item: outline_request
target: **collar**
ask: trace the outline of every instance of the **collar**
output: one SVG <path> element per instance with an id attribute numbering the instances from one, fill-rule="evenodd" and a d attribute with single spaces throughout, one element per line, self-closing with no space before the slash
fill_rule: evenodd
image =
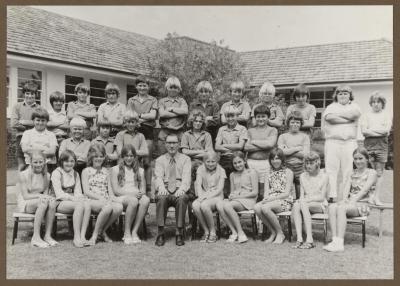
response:
<path id="1" fill-rule="evenodd" d="M 77 100 L 78 101 L 73 102 L 77 105 L 83 106 L 87 105 L 91 105 L 90 104 L 86 102 L 84 103 L 82 103 Z"/>
<path id="2" fill-rule="evenodd" d="M 53 114 L 58 115 L 56 114 L 61 114 L 66 116 L 66 112 L 64 106 L 64 104 L 60 112 L 57 112 L 51 107 L 49 111 L 48 110 L 49 114 Z"/>
<path id="3" fill-rule="evenodd" d="M 239 130 L 238 126 L 239 128 L 239 123 L 237 123 L 233 128 L 229 128 L 227 124 L 226 126 L 225 124 L 226 130 L 233 131 L 238 131 Z"/>
<path id="4" fill-rule="evenodd" d="M 231 100 L 229 101 L 229 105 L 236 105 L 234 106 L 239 105 L 240 105 L 244 103 L 244 102 L 241 98 L 240 100 L 237 104 L 235 103 Z"/>
<path id="5" fill-rule="evenodd" d="M 22 105 L 27 106 L 34 108 L 37 106 L 36 100 L 32 105 L 28 105 L 24 100 L 22 103 Z"/>
<path id="6" fill-rule="evenodd" d="M 173 157 L 172 156 L 168 153 L 165 154 L 166 158 L 168 161 L 168 162 L 173 158 L 175 159 L 176 162 L 180 156 L 180 154 L 181 153 L 177 152 L 174 157 Z"/>
<path id="7" fill-rule="evenodd" d="M 132 100 L 139 101 L 140 103 L 140 99 L 143 99 L 143 102 L 149 100 L 151 100 L 151 98 L 149 94 L 148 94 L 143 98 L 142 98 L 138 95 L 133 96 L 132 99 Z"/>
<path id="8" fill-rule="evenodd" d="M 200 136 L 201 135 L 205 134 L 205 130 L 201 130 L 200 132 Z M 194 134 L 193 130 L 191 129 L 187 131 L 190 132 L 188 133 Z"/>
<path id="9" fill-rule="evenodd" d="M 36 133 L 37 134 L 47 134 L 48 132 L 48 130 L 46 128 L 42 131 L 40 132 L 38 131 L 34 128 L 32 128 L 32 132 Z"/>
<path id="10" fill-rule="evenodd" d="M 111 103 L 107 101 L 106 104 L 107 105 L 111 106 L 116 107 L 119 105 L 121 104 L 117 101 L 114 105 L 111 105 Z"/>
<path id="11" fill-rule="evenodd" d="M 173 98 L 169 97 L 165 97 L 165 101 L 178 102 L 182 99 L 182 98 L 178 96 L 179 97 Z"/>
<path id="12" fill-rule="evenodd" d="M 78 143 L 74 138 L 71 137 L 70 139 L 72 143 L 77 143 L 78 144 L 82 143 L 85 139 L 83 138 L 80 139 Z"/>
<path id="13" fill-rule="evenodd" d="M 105 144 L 109 142 L 113 143 L 113 141 L 109 138 L 106 139 L 102 138 L 100 135 L 98 136 L 93 140 L 98 141 L 100 141 L 104 143 Z"/>
<path id="14" fill-rule="evenodd" d="M 199 106 L 203 106 L 203 105 L 200 101 L 196 101 L 195 103 L 194 101 L 194 105 Z M 209 99 L 206 103 L 207 106 L 212 106 L 213 104 Z"/>

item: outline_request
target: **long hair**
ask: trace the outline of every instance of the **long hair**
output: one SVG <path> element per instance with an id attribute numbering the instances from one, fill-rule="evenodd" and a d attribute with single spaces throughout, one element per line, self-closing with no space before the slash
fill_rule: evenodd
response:
<path id="1" fill-rule="evenodd" d="M 50 182 L 48 179 L 47 173 L 48 173 L 47 169 L 46 158 L 45 154 L 42 151 L 38 150 L 34 150 L 29 154 L 30 158 L 30 161 L 32 161 L 33 157 L 37 155 L 43 158 L 44 162 L 44 165 L 41 173 L 43 177 L 44 186 L 44 190 L 48 189 L 50 184 Z M 33 170 L 32 165 L 30 165 L 28 171 L 29 169 L 28 183 L 30 187 L 32 183 Z"/>
<path id="2" fill-rule="evenodd" d="M 317 168 L 319 174 L 320 169 L 321 161 L 320 157 L 318 153 L 314 151 L 310 151 L 309 153 L 304 156 L 304 167 L 307 162 L 312 162 L 316 161 L 317 163 L 317 165 L 316 170 Z"/>
<path id="3" fill-rule="evenodd" d="M 119 187 L 123 187 L 125 183 L 125 163 L 123 159 L 123 158 L 131 152 L 134 157 L 133 163 L 132 164 L 132 168 L 134 172 L 134 178 L 137 182 L 138 183 L 138 187 L 140 187 L 141 181 L 141 179 L 139 173 L 139 162 L 137 154 L 135 149 L 133 145 L 132 144 L 128 144 L 124 146 L 123 147 L 121 151 L 121 159 L 119 165 L 119 171 L 117 176 L 118 182 Z"/>
<path id="4" fill-rule="evenodd" d="M 362 155 L 366 158 L 367 162 L 367 168 L 372 168 L 371 162 L 370 161 L 370 157 L 366 148 L 362 147 L 359 147 L 354 150 L 352 156 L 353 154 L 353 158 L 355 154 L 358 153 Z M 356 168 L 355 163 L 354 165 L 354 160 L 353 163 L 353 170 L 357 169 Z"/>
<path id="5" fill-rule="evenodd" d="M 237 151 L 233 152 L 232 162 L 231 163 L 234 170 L 236 171 L 236 169 L 233 165 L 233 160 L 238 157 L 242 159 L 244 161 L 245 169 L 248 169 L 249 168 L 247 162 L 245 155 L 246 154 L 241 151 Z"/>
<path id="6" fill-rule="evenodd" d="M 281 161 L 281 168 L 279 169 L 283 169 L 285 166 L 285 156 L 282 149 L 275 147 L 270 151 L 269 158 L 269 162 L 272 169 L 276 171 L 276 170 L 271 163 L 272 160 L 276 157 L 278 157 Z"/>
<path id="7" fill-rule="evenodd" d="M 94 143 L 94 144 L 90 146 L 88 153 L 88 157 L 87 166 L 89 167 L 93 167 L 93 158 L 99 155 L 103 156 L 105 158 L 103 162 L 102 167 L 106 161 L 107 157 L 106 152 L 106 150 L 103 144 L 98 143 Z"/>
<path id="8" fill-rule="evenodd" d="M 204 130 L 206 127 L 206 115 L 203 111 L 198 109 L 194 109 L 194 110 L 190 112 L 187 122 L 187 125 L 188 129 L 192 130 L 193 128 L 193 122 L 197 117 L 201 117 L 201 118 L 203 121 L 203 123 L 201 127 L 201 130 Z"/>
<path id="9" fill-rule="evenodd" d="M 73 158 L 75 162 L 77 161 L 76 156 L 74 152 L 68 149 L 67 149 L 61 153 L 59 157 L 58 164 L 60 168 L 63 168 L 64 161 L 65 162 L 71 158 Z"/>

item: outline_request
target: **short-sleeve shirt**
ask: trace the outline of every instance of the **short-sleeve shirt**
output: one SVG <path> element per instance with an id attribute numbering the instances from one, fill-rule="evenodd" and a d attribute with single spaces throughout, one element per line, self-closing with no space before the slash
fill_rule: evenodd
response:
<path id="1" fill-rule="evenodd" d="M 91 141 L 91 144 L 98 143 L 102 144 L 105 148 L 107 153 L 113 153 L 115 149 L 116 146 L 113 139 L 111 138 L 109 138 L 105 139 L 100 136 L 97 136 L 96 138 Z"/>
<path id="2" fill-rule="evenodd" d="M 359 106 L 355 103 L 351 102 L 345 105 L 335 102 L 333 102 L 326 108 L 322 116 L 321 128 L 325 134 L 325 139 L 348 140 L 356 140 L 357 137 L 358 119 L 350 123 L 340 124 L 331 124 L 325 120 L 326 116 L 329 114 L 336 114 L 344 112 L 357 111 L 361 113 Z"/>
<path id="3" fill-rule="evenodd" d="M 144 113 L 148 113 L 152 110 L 158 110 L 158 102 L 156 98 L 152 96 L 148 95 L 143 99 L 138 95 L 136 95 L 128 100 L 127 107 L 127 109 L 134 111 L 140 115 Z M 151 120 L 147 121 L 147 120 L 141 123 L 143 125 L 147 125 L 153 127 L 157 124 L 156 123 L 155 120 Z"/>
<path id="4" fill-rule="evenodd" d="M 21 146 L 24 144 L 32 147 L 37 146 L 55 147 L 58 146 L 57 140 L 55 134 L 51 132 L 46 129 L 41 132 L 39 132 L 34 128 L 27 130 L 23 133 L 21 140 Z M 55 164 L 56 162 L 56 158 L 54 154 L 53 156 L 47 157 L 46 163 Z M 30 164 L 30 158 L 29 154 L 25 153 L 24 154 L 26 164 Z"/>
<path id="5" fill-rule="evenodd" d="M 13 108 L 11 118 L 11 125 L 14 129 L 18 124 L 19 126 L 19 120 L 31 120 L 31 118 L 32 114 L 37 107 L 39 107 L 39 105 L 35 103 L 31 105 L 27 105 L 24 100 L 24 102 L 17 103 Z M 17 137 L 22 135 L 24 131 L 17 130 L 16 135 Z"/>
<path id="6" fill-rule="evenodd" d="M 76 156 L 77 157 L 77 161 L 87 162 L 88 152 L 91 145 L 90 141 L 83 139 L 79 140 L 81 141 L 76 141 L 72 138 L 66 138 L 68 139 L 63 140 L 61 144 L 60 143 L 59 155 L 65 150 L 71 150 Z"/>
<path id="7" fill-rule="evenodd" d="M 219 182 L 221 178 L 225 179 L 227 178 L 225 170 L 218 164 L 215 171 L 211 173 L 211 172 L 207 171 L 205 166 L 203 163 L 197 170 L 196 175 L 196 179 L 201 177 L 201 185 L 202 189 L 206 192 L 209 192 L 217 188 Z M 221 192 L 221 197 L 223 197 L 223 192 Z"/>
<path id="8" fill-rule="evenodd" d="M 267 105 L 270 111 L 270 115 L 269 120 L 275 120 L 276 118 L 280 118 L 283 122 L 284 118 L 284 115 L 280 106 L 276 105 L 275 103 L 271 103 L 269 106 Z M 255 105 L 254 105 L 251 111 L 251 117 L 254 117 L 254 111 L 256 107 L 263 104 L 266 105 L 265 103 L 259 103 Z"/>
<path id="9" fill-rule="evenodd" d="M 160 117 L 159 122 L 162 128 L 169 129 L 178 130 L 183 129 L 186 123 L 186 115 L 177 115 L 176 117 L 168 118 L 161 118 Z M 180 108 L 184 107 L 188 108 L 186 101 L 181 97 L 172 98 L 168 97 L 165 97 L 159 100 L 159 108 L 162 108 L 161 107 L 165 109 L 172 107 L 176 107 Z"/>
<path id="10" fill-rule="evenodd" d="M 220 112 L 221 115 L 224 115 L 228 107 L 232 106 L 238 109 L 240 113 L 239 115 L 243 115 L 245 113 L 249 113 L 251 112 L 251 108 L 248 102 L 243 100 L 241 100 L 236 104 L 231 100 L 222 105 Z"/>
<path id="11" fill-rule="evenodd" d="M 316 109 L 314 105 L 306 103 L 304 107 L 300 107 L 296 104 L 294 104 L 290 105 L 287 109 L 286 116 L 286 120 L 287 120 L 290 114 L 294 111 L 299 111 L 302 116 L 303 120 L 308 120 L 312 117 L 316 118 Z M 304 130 L 304 128 L 301 128 L 301 130 Z"/>
<path id="12" fill-rule="evenodd" d="M 69 102 L 67 112 L 69 113 L 71 112 L 75 114 L 76 111 L 91 112 L 96 111 L 96 109 L 94 105 L 93 104 L 85 103 L 83 104 L 77 101 L 73 101 L 75 102 Z M 89 127 L 93 126 L 94 118 L 87 118 L 77 115 L 73 117 L 79 117 L 85 120 L 87 125 L 87 127 Z"/>
<path id="13" fill-rule="evenodd" d="M 99 121 L 105 121 L 105 117 L 107 117 L 108 121 L 122 121 L 126 110 L 125 105 L 119 102 L 118 102 L 113 105 L 108 102 L 107 102 L 100 104 L 98 111 L 98 117 L 97 117 Z"/>
<path id="14" fill-rule="evenodd" d="M 128 133 L 126 129 L 122 131 L 118 132 L 115 138 L 114 144 L 117 146 L 117 150 L 121 150 L 125 145 L 129 144 L 133 145 L 136 151 L 140 151 L 144 152 L 148 150 L 148 148 L 145 137 L 142 133 L 137 132 L 133 134 Z"/>
<path id="15" fill-rule="evenodd" d="M 214 120 L 211 120 L 207 121 L 207 127 L 210 126 L 217 126 L 219 123 L 220 114 L 219 111 L 219 107 L 218 103 L 210 101 L 208 101 L 204 106 L 200 101 L 196 101 L 191 103 L 190 107 L 190 111 L 195 110 L 199 110 L 203 111 L 206 115 L 207 116 L 212 116 Z"/>
<path id="16" fill-rule="evenodd" d="M 234 128 L 230 128 L 226 125 L 219 128 L 218 134 L 216 139 L 217 143 L 220 139 L 222 143 L 223 144 L 234 144 L 239 143 L 240 140 L 247 140 L 248 138 L 247 128 L 239 124 L 237 124 Z"/>
<path id="17" fill-rule="evenodd" d="M 181 147 L 182 149 L 197 150 L 213 150 L 212 141 L 211 135 L 207 132 L 202 130 L 199 137 L 195 136 L 195 135 L 192 130 L 190 130 L 185 132 L 182 136 L 181 141 Z"/>

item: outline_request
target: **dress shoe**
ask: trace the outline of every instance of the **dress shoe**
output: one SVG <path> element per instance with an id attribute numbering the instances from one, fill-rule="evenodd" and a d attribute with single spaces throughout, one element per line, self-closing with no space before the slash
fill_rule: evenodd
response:
<path id="1" fill-rule="evenodd" d="M 158 235 L 155 243 L 157 246 L 163 246 L 165 243 L 165 239 L 164 235 Z"/>
<path id="2" fill-rule="evenodd" d="M 179 246 L 183 246 L 185 243 L 183 239 L 183 236 L 181 235 L 176 235 L 176 245 Z"/>

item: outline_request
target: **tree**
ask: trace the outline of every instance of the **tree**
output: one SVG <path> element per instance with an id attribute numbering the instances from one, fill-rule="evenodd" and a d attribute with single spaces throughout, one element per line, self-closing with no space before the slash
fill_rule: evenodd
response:
<path id="1" fill-rule="evenodd" d="M 231 82 L 240 79 L 246 83 L 248 80 L 242 73 L 244 65 L 241 61 L 239 55 L 234 51 L 223 45 L 223 41 L 207 43 L 186 37 L 180 37 L 176 34 L 169 33 L 165 39 L 158 44 L 154 53 L 149 56 L 149 65 L 152 76 L 162 84 L 171 76 L 175 76 L 180 80 L 182 87 L 182 94 L 188 103 L 192 102 L 193 98 L 196 96 L 195 89 L 198 83 L 203 80 L 209 81 L 213 86 L 215 100 L 220 101 L 226 98 L 226 92 Z"/>

